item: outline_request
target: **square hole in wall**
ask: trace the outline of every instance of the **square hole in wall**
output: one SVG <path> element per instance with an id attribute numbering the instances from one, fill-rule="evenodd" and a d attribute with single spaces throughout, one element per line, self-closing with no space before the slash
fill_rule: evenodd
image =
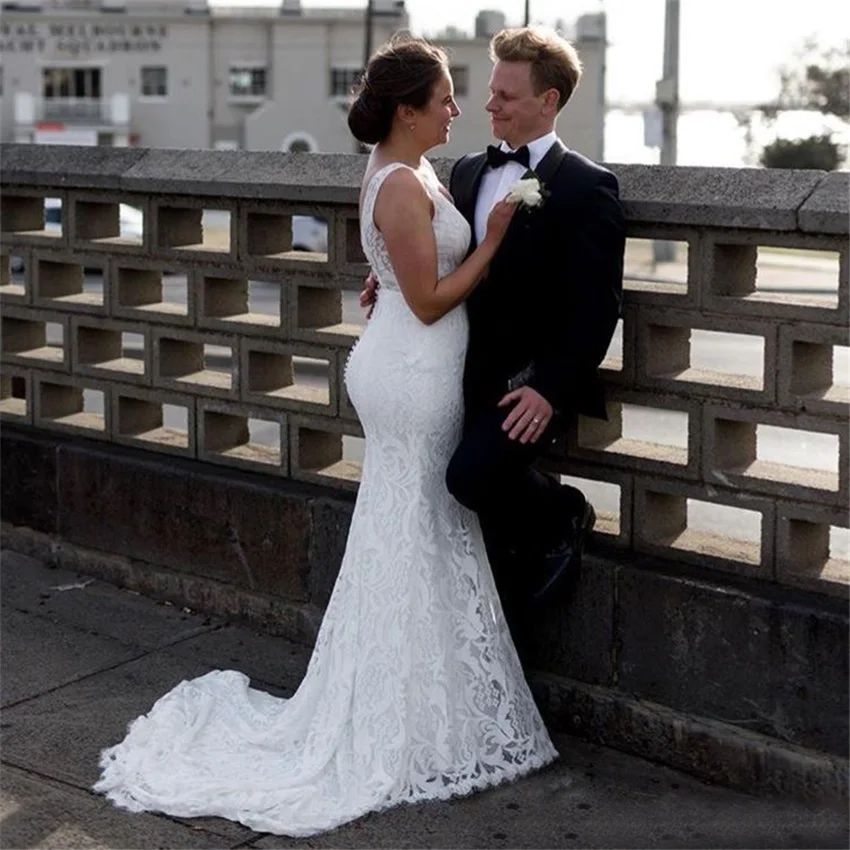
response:
<path id="1" fill-rule="evenodd" d="M 290 234 L 292 250 L 295 254 L 296 259 L 322 263 L 327 262 L 328 254 L 329 226 L 326 219 L 315 214 L 293 214 L 290 219 Z"/>
<path id="2" fill-rule="evenodd" d="M 682 381 L 752 390 L 763 390 L 764 357 L 765 343 L 763 336 L 706 330 L 677 325 L 667 325 L 651 322 L 646 325 L 646 343 L 642 353 L 646 373 L 650 376 Z"/>
<path id="3" fill-rule="evenodd" d="M 159 377 L 174 379 L 182 383 L 206 386 L 226 390 L 233 389 L 233 352 L 231 347 L 215 345 L 163 336 L 158 339 L 159 356 L 157 363 Z"/>
<path id="4" fill-rule="evenodd" d="M 846 527 L 835 526 L 796 518 L 787 518 L 780 526 L 780 531 L 785 533 L 786 537 L 780 539 L 785 548 L 780 551 L 782 577 L 800 577 L 808 580 L 807 584 L 818 589 L 828 589 L 819 582 L 842 585 L 850 585 L 850 530 Z"/>
<path id="5" fill-rule="evenodd" d="M 839 256 L 838 251 L 826 251 L 769 246 L 758 246 L 756 260 L 755 297 L 761 300 L 773 300 L 787 303 L 834 308 L 838 306 Z"/>
<path id="6" fill-rule="evenodd" d="M 61 363 L 65 360 L 64 331 L 61 323 L 37 321 L 2 315 L 2 351 L 6 355 L 51 363 Z"/>
<path id="7" fill-rule="evenodd" d="M 354 483 L 360 480 L 362 468 L 362 460 L 365 450 L 365 442 L 361 438 L 302 426 L 298 426 L 298 450 L 297 465 L 299 470 L 310 473 L 314 476 L 326 479 L 331 483 L 336 482 Z"/>
<path id="8" fill-rule="evenodd" d="M 62 200 L 53 196 L 48 198 L 40 197 L 19 196 L 4 192 L 0 202 L 0 222 L 5 233 L 61 239 L 63 231 Z"/>
<path id="9" fill-rule="evenodd" d="M 40 257 L 37 261 L 37 283 L 36 296 L 41 299 L 53 300 L 61 304 L 104 306 L 104 280 L 105 274 L 103 265 L 98 265 L 46 260 Z"/>
<path id="10" fill-rule="evenodd" d="M 687 499 L 687 529 L 673 545 L 677 548 L 688 549 L 712 556 L 758 565 L 761 555 L 761 512 L 693 499 Z"/>
<path id="11" fill-rule="evenodd" d="M 199 208 L 164 205 L 157 208 L 158 224 L 157 237 L 159 246 L 169 249 L 199 251 L 213 253 L 229 253 L 231 244 L 231 214 L 229 210 Z"/>
<path id="12" fill-rule="evenodd" d="M 140 334 L 128 334 L 106 327 L 93 327 L 82 322 L 76 326 L 77 337 L 76 344 L 76 353 L 77 361 L 80 366 L 120 373 L 124 375 L 143 375 L 145 367 L 144 358 L 144 337 Z M 130 349 L 131 356 L 127 356 L 127 344 L 124 337 L 137 337 L 138 343 Z"/>
<path id="13" fill-rule="evenodd" d="M 681 295 L 685 295 L 687 290 L 688 270 L 688 255 L 689 247 L 687 241 L 676 241 L 630 237 L 626 241 L 623 287 L 627 290 L 645 291 Z"/>
<path id="14" fill-rule="evenodd" d="M 124 310 L 139 311 L 147 313 L 183 316 L 188 315 L 188 285 L 186 275 L 169 269 L 145 269 L 123 266 L 118 266 L 116 272 L 118 308 Z"/>
<path id="15" fill-rule="evenodd" d="M 636 531 L 652 544 L 757 566 L 761 559 L 761 513 L 757 511 L 665 493 L 648 490 L 645 494 L 645 511 L 642 524 Z"/>
<path id="16" fill-rule="evenodd" d="M 327 333 L 337 333 L 343 327 L 342 320 L 342 302 L 340 290 L 303 286 L 297 286 L 297 325 L 299 329 L 307 329 Z"/>
<path id="17" fill-rule="evenodd" d="M 204 274 L 202 280 L 203 297 L 202 302 L 203 319 L 212 320 L 216 323 L 234 324 L 240 327 L 251 326 L 267 328 L 279 328 L 281 323 L 281 284 L 276 282 L 225 277 Z"/>
<path id="18" fill-rule="evenodd" d="M 304 211 L 290 214 L 258 212 L 248 212 L 246 220 L 246 241 L 247 253 L 253 256 L 261 256 L 268 259 L 295 259 L 305 262 L 326 263 L 328 259 L 329 245 L 329 229 L 327 220 L 314 212 Z"/>
<path id="19" fill-rule="evenodd" d="M 270 351 L 248 349 L 247 359 L 247 374 L 244 378 L 249 393 L 258 395 L 263 399 L 281 398 L 326 406 L 330 403 L 330 362 L 326 359 L 298 356 Z"/>
<path id="20" fill-rule="evenodd" d="M 165 448 L 188 449 L 190 445 L 189 432 L 189 412 L 187 407 L 122 394 L 118 395 L 116 410 L 117 419 L 116 428 L 118 436 Z"/>
<path id="21" fill-rule="evenodd" d="M 748 466 L 747 474 L 778 481 L 830 490 L 838 492 L 839 450 L 839 436 L 835 434 L 757 424 L 756 429 L 756 462 Z"/>
<path id="22" fill-rule="evenodd" d="M 609 419 L 605 421 L 580 416 L 578 422 L 578 447 L 609 453 L 642 458 L 685 466 L 688 462 L 688 437 L 689 417 L 688 412 L 628 404 L 609 404 Z"/>
<path id="23" fill-rule="evenodd" d="M 839 256 L 838 251 L 820 251 L 793 248 L 719 242 L 713 245 L 714 276 L 711 282 L 712 291 L 715 295 L 749 301 L 835 309 L 838 305 Z"/>
<path id="24" fill-rule="evenodd" d="M 203 413 L 203 428 L 204 450 L 207 454 L 217 456 L 225 460 L 238 460 L 260 465 L 279 467 L 282 461 L 281 448 L 281 422 L 271 420 L 257 419 L 235 413 L 205 409 Z"/>
<path id="25" fill-rule="evenodd" d="M 141 209 L 128 204 L 94 200 L 78 199 L 75 203 L 75 238 L 82 240 L 88 240 L 96 243 L 141 246 L 143 242 L 144 228 L 144 215 Z"/>
<path id="26" fill-rule="evenodd" d="M 4 250 L 0 254 L 0 294 L 23 299 L 26 295 L 26 256 Z"/>
<path id="27" fill-rule="evenodd" d="M 594 529 L 594 533 L 617 537 L 621 532 L 621 486 L 610 482 L 564 475 L 559 475 L 560 482 L 577 488 L 593 506 L 597 516 L 597 521 Z"/>
<path id="28" fill-rule="evenodd" d="M 811 399 L 842 403 L 850 403 L 850 347 L 794 339 L 791 350 L 791 393 Z"/>
<path id="29" fill-rule="evenodd" d="M 763 389 L 765 340 L 763 336 L 696 329 L 691 329 L 690 368 L 684 373 L 678 379 L 757 390 Z"/>
<path id="30" fill-rule="evenodd" d="M 105 397 L 103 391 L 57 383 L 47 380 L 37 379 L 41 420 L 55 424 L 70 426 L 103 433 L 106 429 L 104 410 Z"/>
<path id="31" fill-rule="evenodd" d="M 5 374 L 0 376 L 0 412 L 17 417 L 26 417 L 29 409 L 29 402 L 27 390 L 27 382 L 24 377 Z"/>

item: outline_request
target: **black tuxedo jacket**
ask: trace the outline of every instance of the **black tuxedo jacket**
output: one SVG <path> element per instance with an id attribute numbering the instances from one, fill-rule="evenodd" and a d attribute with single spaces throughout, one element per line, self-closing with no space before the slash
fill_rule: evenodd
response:
<path id="1" fill-rule="evenodd" d="M 507 390 L 507 380 L 531 365 L 532 371 L 526 383 L 542 394 L 561 415 L 573 412 L 605 418 L 605 398 L 597 370 L 607 351 L 620 314 L 625 240 L 625 221 L 618 195 L 618 181 L 612 173 L 556 141 L 534 171 L 550 193 L 540 207 L 518 209 L 485 278 L 467 300 L 470 335 L 464 378 L 464 395 L 468 414 L 493 407 Z M 471 251 L 475 248 L 474 219 L 476 200 L 486 165 L 485 153 L 466 155 L 454 164 L 449 188 L 457 206 L 473 228 Z"/>

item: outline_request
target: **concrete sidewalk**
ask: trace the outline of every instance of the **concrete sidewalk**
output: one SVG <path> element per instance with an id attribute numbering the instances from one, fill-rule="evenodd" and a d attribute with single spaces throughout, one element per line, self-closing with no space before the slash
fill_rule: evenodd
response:
<path id="1" fill-rule="evenodd" d="M 0 845 L 4 848 L 262 848 L 305 847 L 338 848 L 848 848 L 848 817 L 844 807 L 823 808 L 756 798 L 719 788 L 644 761 L 566 737 L 555 739 L 562 756 L 554 766 L 517 783 L 464 799 L 396 809 L 304 841 L 259 834 L 220 819 L 189 820 L 119 811 L 88 789 L 98 776 L 98 752 L 123 737 L 125 726 L 180 680 L 217 668 L 236 668 L 250 675 L 255 686 L 283 696 L 293 693 L 310 657 L 307 648 L 148 599 L 81 576 L 49 568 L 24 556 L 2 553 L 2 794 L 0 798 Z"/>

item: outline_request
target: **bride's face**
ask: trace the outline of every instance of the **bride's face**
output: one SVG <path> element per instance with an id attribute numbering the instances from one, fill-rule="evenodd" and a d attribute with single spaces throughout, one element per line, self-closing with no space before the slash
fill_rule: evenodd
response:
<path id="1" fill-rule="evenodd" d="M 445 143 L 449 140 L 451 123 L 461 113 L 454 98 L 453 82 L 447 70 L 444 70 L 435 86 L 430 99 L 426 107 L 418 112 L 415 121 L 415 131 L 426 150 Z"/>

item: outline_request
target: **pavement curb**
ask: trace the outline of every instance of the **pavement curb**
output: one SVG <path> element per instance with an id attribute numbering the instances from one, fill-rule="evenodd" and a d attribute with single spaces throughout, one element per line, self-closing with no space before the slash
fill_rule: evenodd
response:
<path id="1" fill-rule="evenodd" d="M 558 730 L 680 770 L 707 781 L 751 793 L 820 802 L 846 802 L 848 798 L 848 760 L 790 744 L 711 719 L 679 712 L 659 704 L 635 699 L 622 692 L 532 670 L 529 683 L 549 725 Z"/>
<path id="2" fill-rule="evenodd" d="M 848 764 L 845 759 L 796 746 L 705 717 L 682 713 L 658 704 L 634 699 L 623 692 L 532 670 L 528 680 L 548 724 L 554 729 L 686 772 L 706 781 L 751 793 L 824 803 L 848 801 Z M 0 546 L 66 570 L 86 574 L 159 600 L 239 621 L 259 630 L 312 646 L 324 612 L 316 605 L 293 603 L 128 558 L 68 544 L 39 531 L 3 522 L 0 526 Z"/>

